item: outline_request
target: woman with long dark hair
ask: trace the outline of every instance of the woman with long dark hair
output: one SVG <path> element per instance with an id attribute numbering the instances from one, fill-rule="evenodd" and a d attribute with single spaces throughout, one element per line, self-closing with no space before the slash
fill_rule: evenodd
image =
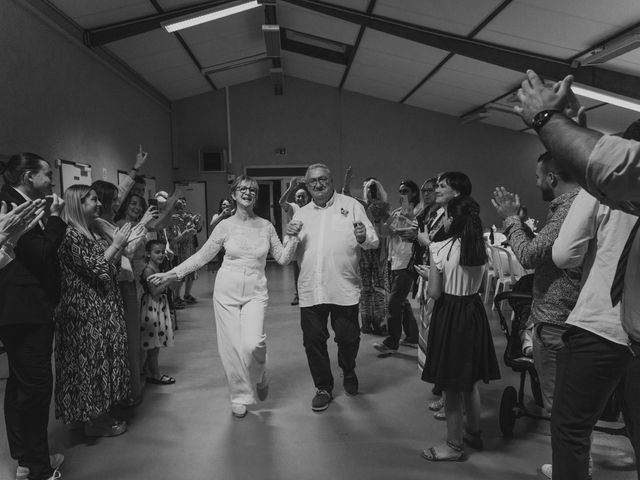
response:
<path id="1" fill-rule="evenodd" d="M 429 268 L 415 266 L 421 276 L 429 278 L 428 293 L 435 300 L 427 344 L 427 356 L 422 378 L 425 382 L 434 383 L 434 389 L 445 392 L 445 406 L 447 426 L 447 441 L 444 445 L 427 449 L 421 455 L 429 461 L 459 461 L 464 459 L 463 443 L 480 450 L 483 445 L 479 423 L 480 415 L 480 399 L 477 383 L 500 379 L 500 374 L 488 320 L 482 300 L 478 292 L 483 278 L 487 257 L 478 202 L 467 196 L 458 196 L 448 201 L 444 226 L 449 238 L 441 242 L 433 242 L 430 246 L 430 257 Z"/>
<path id="2" fill-rule="evenodd" d="M 137 229 L 132 241 L 125 246 L 120 259 L 120 269 L 117 277 L 123 303 L 127 330 L 127 342 L 129 359 L 130 377 L 130 397 L 122 401 L 122 406 L 129 407 L 138 405 L 142 398 L 140 336 L 139 293 L 136 285 L 140 271 L 135 273 L 132 260 L 142 252 L 146 243 L 147 224 L 156 219 L 158 215 L 156 207 L 151 207 L 142 213 L 140 221 L 121 222 L 121 226 L 128 223 Z M 123 204 L 128 206 L 124 213 L 131 219 L 135 216 L 137 209 L 132 208 L 132 203 L 139 203 L 139 197 L 134 195 L 122 200 L 123 191 L 111 183 L 99 180 L 92 184 L 92 188 L 95 192 L 101 204 L 99 218 L 95 220 L 92 228 L 108 241 L 112 240 L 118 226 L 114 221 Z"/>

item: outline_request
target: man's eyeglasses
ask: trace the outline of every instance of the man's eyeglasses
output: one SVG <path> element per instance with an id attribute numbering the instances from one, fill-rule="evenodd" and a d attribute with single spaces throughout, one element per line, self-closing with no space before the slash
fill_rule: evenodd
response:
<path id="1" fill-rule="evenodd" d="M 311 186 L 314 187 L 319 184 L 325 185 L 325 186 L 329 183 L 329 178 L 324 176 L 322 177 L 314 178 L 310 178 L 306 179 L 306 183 Z"/>
<path id="2" fill-rule="evenodd" d="M 241 194 L 245 194 L 248 193 L 254 196 L 256 196 L 258 193 L 258 189 L 257 189 L 253 187 L 242 186 L 237 189 Z"/>

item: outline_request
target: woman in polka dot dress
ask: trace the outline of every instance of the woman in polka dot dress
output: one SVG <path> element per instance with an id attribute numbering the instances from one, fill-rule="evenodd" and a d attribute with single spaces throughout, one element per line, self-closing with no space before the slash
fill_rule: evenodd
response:
<path id="1" fill-rule="evenodd" d="M 143 287 L 144 293 L 141 299 L 141 347 L 146 359 L 144 363 L 148 372 L 147 383 L 162 385 L 169 385 L 175 383 L 175 378 L 160 373 L 158 359 L 160 348 L 173 346 L 173 333 L 170 309 L 166 292 L 167 287 L 157 287 L 147 282 L 147 278 L 153 274 L 161 272 L 160 266 L 165 258 L 165 245 L 159 240 L 150 240 L 146 245 L 147 264 L 142 273 L 140 281 Z"/>

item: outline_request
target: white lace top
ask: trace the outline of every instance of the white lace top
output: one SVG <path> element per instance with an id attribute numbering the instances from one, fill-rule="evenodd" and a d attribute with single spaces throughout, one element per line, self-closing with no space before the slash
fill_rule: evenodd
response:
<path id="1" fill-rule="evenodd" d="M 274 227 L 269 221 L 261 219 L 259 225 L 247 226 L 238 223 L 231 217 L 220 222 L 200 250 L 172 270 L 180 279 L 211 261 L 224 246 L 225 254 L 222 267 L 230 268 L 254 269 L 263 273 L 265 268 L 267 254 L 270 252 L 274 259 L 281 265 L 285 265 L 291 262 L 294 257 L 298 241 L 297 237 L 286 236 L 284 248 L 278 237 Z"/>

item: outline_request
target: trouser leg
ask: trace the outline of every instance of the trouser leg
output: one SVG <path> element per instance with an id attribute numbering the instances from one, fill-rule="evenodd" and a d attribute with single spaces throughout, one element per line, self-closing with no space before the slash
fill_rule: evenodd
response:
<path id="1" fill-rule="evenodd" d="M 53 387 L 53 377 L 51 365 L 52 348 L 54 327 L 52 323 L 43 325 L 13 326 L 0 327 L 0 338 L 5 346 L 9 365 L 9 378 L 5 395 L 5 419 L 9 446 L 12 457 L 18 460 L 19 464 L 30 469 L 30 478 L 37 479 L 47 478 L 53 473 L 49 462 L 48 431 L 49 409 Z"/>
<path id="2" fill-rule="evenodd" d="M 535 327 L 533 338 L 533 358 L 540 382 L 541 391 L 544 408 L 550 413 L 552 409 L 556 378 L 556 374 L 557 356 L 565 347 L 562 337 L 566 330 L 546 324 L 540 324 Z"/>
<path id="3" fill-rule="evenodd" d="M 389 335 L 384 342 L 388 348 L 394 349 L 398 348 L 400 339 L 402 332 L 402 327 L 404 308 L 404 303 L 410 290 L 413 278 L 405 268 L 404 270 L 394 270 L 391 274 L 391 291 L 388 304 L 388 315 L 387 319 Z M 415 317 L 413 321 L 415 324 Z"/>
<path id="4" fill-rule="evenodd" d="M 264 332 L 264 319 L 267 303 L 266 299 L 258 298 L 251 300 L 242 307 L 241 312 L 241 328 L 243 361 L 246 366 L 247 374 L 246 381 L 249 383 L 243 388 L 250 389 L 253 395 L 254 387 L 262 378 L 265 372 L 267 359 L 267 355 L 266 336 Z"/>
<path id="5" fill-rule="evenodd" d="M 327 323 L 330 310 L 328 305 L 324 304 L 301 308 L 301 326 L 303 334 L 303 342 L 311 374 L 316 388 L 326 390 L 331 392 L 334 384 L 326 342 L 329 338 L 329 333 L 327 327 Z"/>
<path id="6" fill-rule="evenodd" d="M 360 332 L 358 324 L 358 305 L 345 306 L 331 305 L 331 324 L 335 334 L 335 340 L 338 346 L 338 363 L 345 373 L 351 372 L 355 369 L 356 363 L 356 359 L 359 348 L 360 338 Z"/>
<path id="7" fill-rule="evenodd" d="M 625 374 L 618 388 L 618 397 L 621 402 L 621 407 L 624 420 L 634 452 L 636 460 L 637 477 L 640 479 L 640 357 L 636 357 L 630 361 Z"/>
<path id="8" fill-rule="evenodd" d="M 255 403 L 253 392 L 248 380 L 249 375 L 245 359 L 242 335 L 241 314 L 241 308 L 239 304 L 231 304 L 224 302 L 225 298 L 219 294 L 214 297 L 214 310 L 216 322 L 217 338 L 218 349 L 227 380 L 230 394 L 231 403 L 238 403 L 246 405 Z"/>
<path id="9" fill-rule="evenodd" d="M 407 340 L 413 343 L 417 343 L 419 338 L 418 325 L 417 321 L 413 312 L 412 306 L 409 300 L 405 298 L 403 305 L 403 310 L 402 321 L 403 329 L 405 333 Z"/>
<path id="10" fill-rule="evenodd" d="M 630 359 L 630 352 L 626 346 L 615 344 L 582 329 L 573 328 L 565 334 L 566 349 L 560 351 L 558 356 L 557 377 L 551 420 L 551 427 L 553 462 L 553 480 L 586 480 L 588 476 L 588 467 L 590 447 L 590 435 L 626 368 Z"/>

